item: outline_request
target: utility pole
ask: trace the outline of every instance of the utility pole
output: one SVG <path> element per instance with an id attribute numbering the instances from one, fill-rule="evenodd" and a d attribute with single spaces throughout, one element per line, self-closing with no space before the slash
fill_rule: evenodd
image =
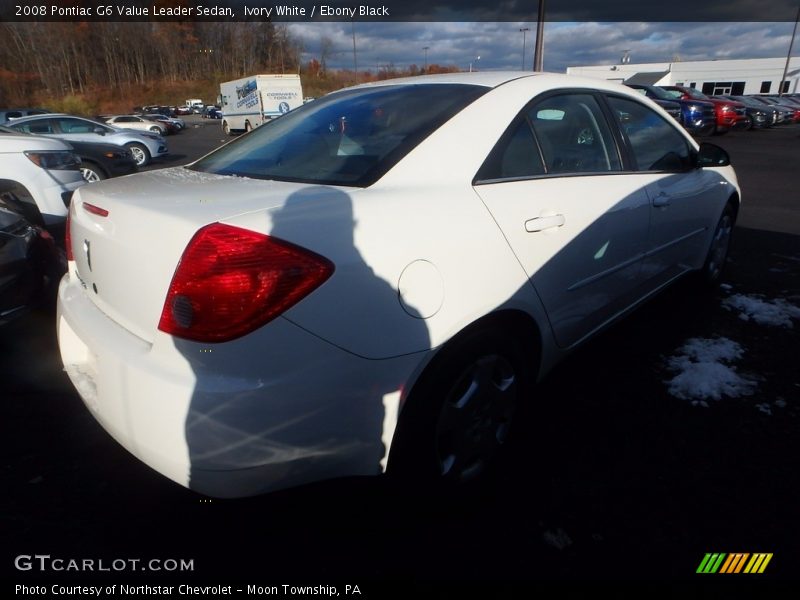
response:
<path id="1" fill-rule="evenodd" d="M 526 34 L 531 28 L 525 27 L 518 30 L 523 33 L 523 38 L 522 61 L 522 69 L 524 72 L 525 66 L 526 43 Z"/>
<path id="2" fill-rule="evenodd" d="M 539 0 L 536 42 L 534 56 L 534 61 L 533 70 L 537 72 L 543 71 L 543 36 L 545 13 L 545 0 Z"/>
<path id="3" fill-rule="evenodd" d="M 429 46 L 426 46 L 422 48 L 424 51 L 425 56 L 424 61 L 424 69 L 423 73 L 427 74 L 427 70 L 428 62 L 427 56 L 429 48 Z"/>
<path id="4" fill-rule="evenodd" d="M 356 47 L 356 39 L 354 25 L 354 21 L 351 21 L 352 30 L 353 48 L 354 73 L 354 80 L 357 85 L 358 82 L 357 58 Z"/>
<path id="5" fill-rule="evenodd" d="M 800 5 L 799 5 L 791 38 L 783 75 L 781 81 L 779 85 L 779 92 L 777 96 L 782 97 L 783 93 L 784 82 L 786 78 L 790 61 L 795 37 L 798 25 L 798 21 L 800 21 Z"/>

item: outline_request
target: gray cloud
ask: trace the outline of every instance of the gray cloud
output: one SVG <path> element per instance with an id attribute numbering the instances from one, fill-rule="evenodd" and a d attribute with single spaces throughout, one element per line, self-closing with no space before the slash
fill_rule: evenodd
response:
<path id="1" fill-rule="evenodd" d="M 422 66 L 425 54 L 423 47 L 428 46 L 428 62 L 468 69 L 470 61 L 481 70 L 520 69 L 522 62 L 523 35 L 518 29 L 529 26 L 526 36 L 526 69 L 531 69 L 536 28 L 533 22 L 515 22 L 363 23 L 295 23 L 288 26 L 301 41 L 305 51 L 304 60 L 319 56 L 320 41 L 325 35 L 333 41 L 334 52 L 329 59 L 329 67 L 352 68 L 352 27 L 355 29 L 359 69 L 371 69 L 387 64 L 404 67 L 414 64 Z M 547 71 L 564 72 L 567 66 L 617 63 L 625 50 L 630 51 L 632 63 L 735 58 L 760 58 L 786 56 L 792 31 L 792 23 L 709 23 L 583 22 L 579 23 L 547 23 L 544 36 L 544 64 Z"/>

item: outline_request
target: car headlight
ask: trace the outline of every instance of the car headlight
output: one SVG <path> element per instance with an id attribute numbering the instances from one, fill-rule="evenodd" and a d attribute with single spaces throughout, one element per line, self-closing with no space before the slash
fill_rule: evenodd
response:
<path id="1" fill-rule="evenodd" d="M 697 112 L 701 111 L 701 107 L 697 105 L 690 105 L 689 104 L 688 109 L 690 112 Z"/>
<path id="2" fill-rule="evenodd" d="M 24 153 L 31 162 L 44 169 L 53 170 L 78 170 L 81 160 L 75 153 L 68 151 L 25 151 Z"/>
<path id="3" fill-rule="evenodd" d="M 733 110 L 731 106 L 727 105 L 722 105 L 720 109 L 721 109 L 722 112 L 730 112 Z"/>

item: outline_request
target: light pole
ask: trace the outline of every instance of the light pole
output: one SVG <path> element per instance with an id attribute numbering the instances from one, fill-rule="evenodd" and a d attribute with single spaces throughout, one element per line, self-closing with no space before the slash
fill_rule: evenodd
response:
<path id="1" fill-rule="evenodd" d="M 792 50 L 796 33 L 797 32 L 798 22 L 800 22 L 800 6 L 798 6 L 798 10 L 792 35 L 790 43 L 784 70 L 779 86 L 778 94 L 779 98 L 783 96 L 783 90 L 785 83 L 790 61 L 791 59 Z"/>
<path id="2" fill-rule="evenodd" d="M 526 40 L 526 33 L 531 29 L 527 27 L 523 27 L 525 28 L 520 28 L 519 31 L 523 33 L 523 38 L 522 61 L 522 70 L 524 71 L 525 66 Z"/>
<path id="3" fill-rule="evenodd" d="M 427 66 L 428 64 L 427 59 L 427 55 L 429 48 L 430 47 L 426 46 L 422 48 L 424 51 L 425 58 L 424 59 L 424 69 L 423 73 L 427 73 Z"/>
<path id="4" fill-rule="evenodd" d="M 543 71 L 543 36 L 545 13 L 545 0 L 539 0 L 539 4 L 537 22 L 537 32 L 534 56 L 534 61 L 533 70 L 538 72 Z"/>
<path id="5" fill-rule="evenodd" d="M 469 71 L 470 73 L 473 72 L 473 61 L 470 61 L 469 66 Z M 479 61 L 481 57 L 479 56 L 477 56 L 474 60 L 475 62 Z"/>

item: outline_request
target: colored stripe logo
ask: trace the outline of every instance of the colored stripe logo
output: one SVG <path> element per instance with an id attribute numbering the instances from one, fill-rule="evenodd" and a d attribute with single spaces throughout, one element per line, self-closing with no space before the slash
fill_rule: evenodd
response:
<path id="1" fill-rule="evenodd" d="M 740 573 L 751 574 L 762 574 L 773 557 L 773 553 L 706 553 L 695 573 L 704 574 L 736 574 Z"/>

